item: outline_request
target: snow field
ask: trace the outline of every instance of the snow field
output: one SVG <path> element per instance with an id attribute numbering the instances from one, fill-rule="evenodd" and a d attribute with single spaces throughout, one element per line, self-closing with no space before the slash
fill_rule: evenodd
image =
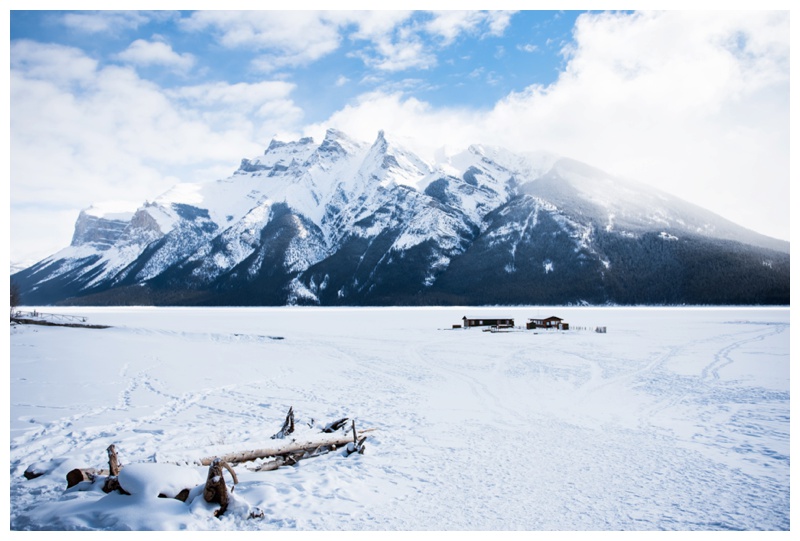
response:
<path id="1" fill-rule="evenodd" d="M 104 330 L 21 326 L 11 327 L 10 416 L 11 529 L 205 530 L 789 530 L 789 309 L 469 308 L 270 308 L 246 309 L 130 308 L 73 308 L 58 311 L 86 315 L 90 323 L 114 326 Z M 75 467 L 106 467 L 106 447 L 115 443 L 135 487 L 168 484 L 175 469 L 204 481 L 208 468 L 191 466 L 166 470 L 168 464 L 190 463 L 203 457 L 269 446 L 292 405 L 300 432 L 347 415 L 361 428 L 370 428 L 364 456 L 333 453 L 269 472 L 252 472 L 240 464 L 231 507 L 220 520 L 200 496 L 186 503 L 152 497 L 150 487 L 132 496 L 66 489 L 65 473 Z M 608 326 L 607 335 L 588 330 L 493 333 L 449 328 L 464 316 L 514 317 L 519 327 L 530 317 L 557 315 L 576 327 Z M 22 473 L 34 463 L 47 474 L 26 481 Z M 263 518 L 248 518 L 253 511 L 263 512 Z"/>

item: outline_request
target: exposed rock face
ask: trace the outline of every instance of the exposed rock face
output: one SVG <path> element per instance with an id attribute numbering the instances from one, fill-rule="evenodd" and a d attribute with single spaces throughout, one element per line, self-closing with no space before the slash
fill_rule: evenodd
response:
<path id="1" fill-rule="evenodd" d="M 71 246 L 90 245 L 101 251 L 108 249 L 116 243 L 124 231 L 128 224 L 128 220 L 101 217 L 90 214 L 85 211 L 81 211 L 75 225 Z"/>

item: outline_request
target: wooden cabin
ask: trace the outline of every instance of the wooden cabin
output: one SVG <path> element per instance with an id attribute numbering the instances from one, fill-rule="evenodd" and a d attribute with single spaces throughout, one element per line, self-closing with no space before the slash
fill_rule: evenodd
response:
<path id="1" fill-rule="evenodd" d="M 464 328 L 485 326 L 503 328 L 514 327 L 514 318 L 467 318 L 465 315 L 462 319 Z"/>
<path id="2" fill-rule="evenodd" d="M 529 319 L 526 325 L 526 329 L 537 329 L 541 328 L 546 329 L 550 329 L 569 330 L 569 324 L 562 319 L 555 316 L 552 316 L 547 318 L 541 319 L 537 318 L 533 319 Z"/>

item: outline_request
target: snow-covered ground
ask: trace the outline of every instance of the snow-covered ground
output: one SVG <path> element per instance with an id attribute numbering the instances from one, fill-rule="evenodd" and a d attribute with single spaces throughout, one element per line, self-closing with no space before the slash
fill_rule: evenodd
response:
<path id="1" fill-rule="evenodd" d="M 10 336 L 10 530 L 678 530 L 788 530 L 790 525 L 790 366 L 789 309 L 461 308 L 396 309 L 257 308 L 253 309 L 60 308 L 43 310 L 87 316 L 87 323 L 112 325 L 107 329 L 11 326 Z M 364 455 L 334 452 L 270 472 L 253 472 L 239 464 L 230 509 L 219 519 L 200 495 L 184 503 L 154 496 L 169 485 L 203 483 L 208 468 L 183 464 L 208 456 L 269 446 L 292 405 L 301 432 L 312 417 L 317 426 L 345 416 L 354 418 L 359 428 L 370 429 Z M 65 473 L 76 467 L 106 468 L 108 445 L 116 444 L 133 496 L 66 488 Z M 464 317 L 514 317 L 520 327 L 530 318 L 558 315 L 571 323 L 573 330 L 494 333 L 450 328 Z M 22 475 L 31 465 L 46 474 L 29 481 Z M 595 326 L 607 326 L 607 334 L 594 333 Z M 254 510 L 263 518 L 248 518 Z"/>

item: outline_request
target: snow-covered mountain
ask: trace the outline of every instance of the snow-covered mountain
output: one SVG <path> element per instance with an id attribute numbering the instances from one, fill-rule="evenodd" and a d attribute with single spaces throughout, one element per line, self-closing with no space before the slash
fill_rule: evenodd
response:
<path id="1" fill-rule="evenodd" d="M 705 210 L 648 187 L 619 179 L 577 161 L 543 153 L 515 154 L 503 149 L 477 145 L 429 164 L 381 132 L 372 144 L 356 141 L 341 132 L 329 129 L 320 145 L 308 137 L 292 142 L 272 141 L 263 155 L 244 160 L 231 177 L 208 184 L 180 184 L 130 214 L 102 214 L 91 208 L 79 214 L 71 246 L 12 276 L 26 303 L 277 305 L 288 304 L 343 304 L 704 303 L 789 304 L 789 244 L 749 231 Z"/>

